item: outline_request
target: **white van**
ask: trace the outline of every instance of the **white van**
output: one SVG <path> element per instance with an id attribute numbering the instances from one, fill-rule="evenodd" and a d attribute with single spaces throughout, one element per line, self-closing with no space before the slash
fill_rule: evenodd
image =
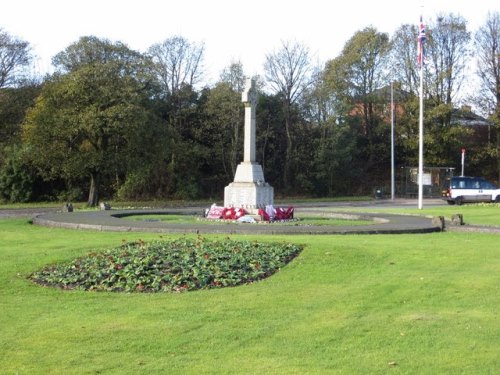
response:
<path id="1" fill-rule="evenodd" d="M 500 202 L 500 189 L 498 188 L 492 183 L 480 177 L 465 177 L 452 177 L 449 182 L 449 186 L 442 194 L 443 198 L 450 204 L 455 204 L 460 205 L 467 202 Z"/>

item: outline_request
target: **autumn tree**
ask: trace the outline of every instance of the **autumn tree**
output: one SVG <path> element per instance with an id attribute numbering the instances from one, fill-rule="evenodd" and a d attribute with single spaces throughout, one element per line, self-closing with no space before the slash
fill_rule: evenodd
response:
<path id="1" fill-rule="evenodd" d="M 94 206 L 99 202 L 99 190 L 102 177 L 119 172 L 123 173 L 130 156 L 139 157 L 145 150 L 139 148 L 132 150 L 140 130 L 147 128 L 149 117 L 144 105 L 148 96 L 147 83 L 141 78 L 142 64 L 141 56 L 120 43 L 93 38 L 84 38 L 69 47 L 54 59 L 55 63 L 67 73 L 56 73 L 44 86 L 35 106 L 28 113 L 24 129 L 24 140 L 31 154 L 31 160 L 47 178 L 61 176 L 68 178 L 85 175 L 91 178 L 87 205 Z"/>
<path id="2" fill-rule="evenodd" d="M 387 155 L 379 150 L 385 144 L 381 138 L 383 131 L 381 117 L 383 112 L 379 106 L 383 100 L 377 90 L 385 86 L 385 65 L 389 50 L 389 36 L 385 33 L 381 33 L 371 26 L 355 33 L 346 43 L 340 55 L 327 63 L 325 70 L 325 78 L 330 88 L 337 99 L 337 109 L 339 116 L 343 117 L 343 121 L 357 128 L 358 149 L 363 150 L 362 165 L 359 166 L 361 170 L 373 172 L 374 165 L 385 160 L 379 156 Z"/>

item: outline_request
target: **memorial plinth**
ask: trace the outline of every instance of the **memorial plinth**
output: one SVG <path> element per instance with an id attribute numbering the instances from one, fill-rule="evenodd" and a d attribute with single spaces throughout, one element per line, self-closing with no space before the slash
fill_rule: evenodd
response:
<path id="1" fill-rule="evenodd" d="M 248 211 L 252 212 L 269 205 L 273 205 L 273 201 L 274 191 L 272 186 L 265 182 L 264 175 L 261 165 L 255 162 L 256 138 L 256 118 L 255 113 L 257 101 L 257 92 L 255 86 L 255 80 L 248 78 L 242 97 L 242 101 L 245 106 L 244 160 L 238 166 L 235 174 L 234 181 L 225 187 L 224 196 L 224 206 L 228 207 L 243 208 Z"/>

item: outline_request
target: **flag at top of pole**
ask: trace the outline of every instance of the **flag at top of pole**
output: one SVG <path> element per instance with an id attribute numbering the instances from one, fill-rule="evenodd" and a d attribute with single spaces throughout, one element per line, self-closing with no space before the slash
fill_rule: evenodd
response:
<path id="1" fill-rule="evenodd" d="M 419 154 L 418 177 L 418 209 L 422 209 L 423 205 L 423 167 L 424 163 L 423 158 L 423 140 L 424 136 L 423 127 L 424 103 L 423 98 L 423 90 L 424 78 L 423 80 L 425 59 L 424 52 L 424 43 L 426 39 L 425 28 L 423 23 L 423 19 L 421 14 L 420 18 L 418 40 L 418 63 L 420 70 L 420 79 L 419 102 Z"/>
<path id="2" fill-rule="evenodd" d="M 424 27 L 423 18 L 421 14 L 420 19 L 419 28 L 418 39 L 417 37 L 418 43 L 418 55 L 417 59 L 418 65 L 420 68 L 424 62 L 424 44 L 426 40 L 425 25 Z"/>

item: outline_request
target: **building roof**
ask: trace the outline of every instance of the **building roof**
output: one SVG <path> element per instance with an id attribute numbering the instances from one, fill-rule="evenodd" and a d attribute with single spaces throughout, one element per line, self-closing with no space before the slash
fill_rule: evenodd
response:
<path id="1" fill-rule="evenodd" d="M 489 126 L 493 124 L 490 121 L 472 112 L 471 108 L 467 106 L 463 106 L 462 108 L 453 110 L 451 116 L 451 125 L 474 126 Z"/>

